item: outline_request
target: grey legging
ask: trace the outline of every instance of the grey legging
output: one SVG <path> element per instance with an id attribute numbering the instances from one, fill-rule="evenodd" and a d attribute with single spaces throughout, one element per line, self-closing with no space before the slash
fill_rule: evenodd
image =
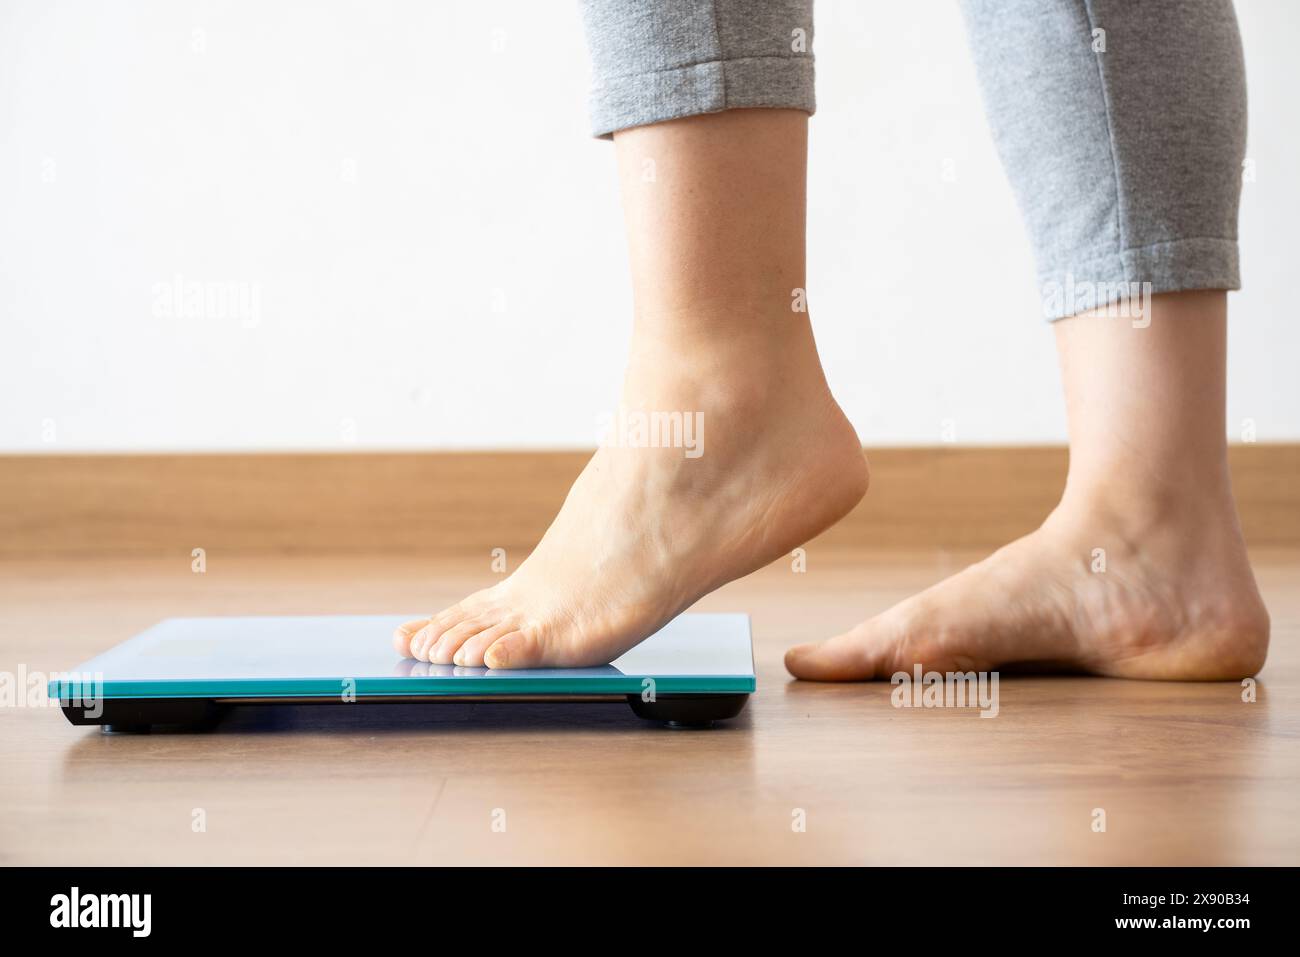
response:
<path id="1" fill-rule="evenodd" d="M 1048 319 L 1114 300 L 1135 283 L 1150 283 L 1149 292 L 1238 288 L 1237 214 L 1245 146 L 1246 98 L 1241 44 L 1231 0 L 962 0 L 968 33 L 996 144 L 1029 228 L 1043 289 L 1088 286 L 1095 296 L 1044 296 Z M 592 118 L 595 135 L 686 116 L 745 107 L 792 108 L 815 112 L 812 0 L 582 0 L 593 65 Z"/>

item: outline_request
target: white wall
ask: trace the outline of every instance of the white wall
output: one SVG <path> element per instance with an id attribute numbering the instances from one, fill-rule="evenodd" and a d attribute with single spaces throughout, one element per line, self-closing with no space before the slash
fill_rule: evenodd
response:
<path id="1" fill-rule="evenodd" d="M 628 338 L 629 295 L 611 146 L 585 136 L 586 56 L 574 3 L 236 0 L 232 2 L 0 0 L 0 451 L 591 446 L 598 414 L 614 399 Z M 1051 333 L 1040 320 L 1027 243 L 985 127 L 958 11 L 953 2 L 866 3 L 820 0 L 817 44 L 820 112 L 813 122 L 810 287 L 817 331 L 832 384 L 867 444 L 933 444 L 949 418 L 961 443 L 1063 441 L 1065 428 Z M 1241 226 L 1246 290 L 1232 298 L 1229 423 L 1253 418 L 1261 441 L 1300 439 L 1300 315 L 1290 283 L 1298 273 L 1300 6 L 1288 0 L 1243 0 L 1238 4 L 1249 64 L 1251 147 L 1258 178 L 1245 186 Z M 246 315 L 171 316 L 165 289 L 176 277 L 214 287 L 231 282 L 248 297 Z"/>

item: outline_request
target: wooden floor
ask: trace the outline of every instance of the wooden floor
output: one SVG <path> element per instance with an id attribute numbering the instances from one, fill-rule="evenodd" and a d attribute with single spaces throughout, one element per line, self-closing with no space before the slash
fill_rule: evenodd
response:
<path id="1" fill-rule="evenodd" d="M 673 731 L 642 723 L 624 705 L 462 705 L 251 710 L 209 735 L 110 736 L 68 725 L 55 708 L 0 708 L 0 863 L 78 864 L 173 863 L 447 864 L 452 863 L 1297 864 L 1300 851 L 1300 550 L 1259 551 L 1254 557 L 1274 622 L 1273 648 L 1252 704 L 1235 684 L 1168 684 L 1073 678 L 1002 678 L 999 717 L 981 720 L 976 711 L 893 709 L 888 685 L 819 685 L 791 681 L 780 664 L 786 646 L 829 634 L 960 567 L 975 554 L 821 551 L 812 549 L 803 575 L 779 563 L 704 600 L 700 609 L 747 611 L 754 617 L 759 690 L 739 720 L 710 732 Z M 0 671 L 65 670 L 165 616 L 225 614 L 399 613 L 433 608 L 493 579 L 487 554 L 461 559 L 208 557 L 207 573 L 195 575 L 188 552 L 169 560 L 64 559 L 0 563 Z M 1091 829 L 1098 807 L 1106 812 L 1105 833 Z M 791 828 L 801 808 L 807 830 Z M 207 830 L 192 829 L 199 809 Z"/>

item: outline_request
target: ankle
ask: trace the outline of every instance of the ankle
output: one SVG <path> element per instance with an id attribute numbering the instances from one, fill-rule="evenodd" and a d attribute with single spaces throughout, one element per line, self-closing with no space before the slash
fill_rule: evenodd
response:
<path id="1" fill-rule="evenodd" d="M 1232 496 L 1226 441 L 1190 443 L 1182 456 L 1160 455 L 1139 439 L 1129 438 L 1130 447 L 1082 451 L 1071 443 L 1069 470 L 1061 504 L 1078 509 L 1096 511 L 1143 532 L 1153 527 L 1232 517 L 1235 522 L 1235 504 Z"/>
<path id="2" fill-rule="evenodd" d="M 794 403 L 814 403 L 831 395 L 806 321 L 802 330 L 777 327 L 728 331 L 698 340 L 638 332 L 634 338 L 623 390 L 623 403 L 644 408 L 661 402 L 694 403 L 696 407 L 755 416 Z"/>
<path id="3" fill-rule="evenodd" d="M 1191 474 L 1181 475 L 1176 483 L 1132 481 L 1081 481 L 1072 471 L 1060 503 L 1048 522 L 1114 539 L 1141 548 L 1159 541 L 1198 541 L 1210 546 L 1241 542 L 1242 537 L 1236 509 L 1228 483 L 1210 480 L 1200 482 Z"/>

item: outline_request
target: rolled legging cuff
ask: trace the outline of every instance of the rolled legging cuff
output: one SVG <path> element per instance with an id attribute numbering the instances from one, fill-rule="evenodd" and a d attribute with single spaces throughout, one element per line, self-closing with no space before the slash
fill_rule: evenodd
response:
<path id="1" fill-rule="evenodd" d="M 1038 279 L 1043 296 L 1044 319 L 1055 320 L 1110 305 L 1120 300 L 1145 295 L 1196 290 L 1236 290 L 1241 288 L 1238 243 L 1231 239 L 1204 237 L 1163 242 L 1057 265 L 1039 274 Z"/>
<path id="2" fill-rule="evenodd" d="M 783 108 L 814 112 L 813 0 L 582 0 L 582 14 L 592 61 L 591 111 L 593 135 L 607 137 L 619 130 L 690 116 L 741 108 Z"/>
<path id="3" fill-rule="evenodd" d="M 620 130 L 689 116 L 742 108 L 786 108 L 815 113 L 814 62 L 811 56 L 788 57 L 761 56 L 711 61 L 647 73 L 609 78 L 593 88 L 591 96 L 592 135 L 605 138 Z"/>

